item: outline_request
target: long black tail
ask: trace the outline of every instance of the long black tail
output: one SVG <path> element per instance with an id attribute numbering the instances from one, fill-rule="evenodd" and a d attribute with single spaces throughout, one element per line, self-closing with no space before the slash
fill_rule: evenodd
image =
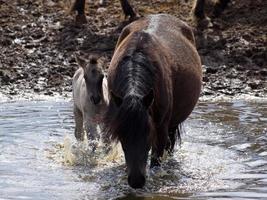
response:
<path id="1" fill-rule="evenodd" d="M 172 154 L 174 150 L 175 145 L 178 140 L 180 146 L 181 144 L 181 135 L 183 131 L 183 129 L 182 122 L 180 125 L 179 123 L 176 127 L 172 128 L 169 129 L 169 140 L 165 149 L 169 152 L 168 153 Z"/>

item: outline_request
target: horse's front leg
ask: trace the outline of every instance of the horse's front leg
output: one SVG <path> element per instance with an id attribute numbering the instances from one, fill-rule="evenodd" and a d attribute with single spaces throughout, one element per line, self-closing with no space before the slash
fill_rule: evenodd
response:
<path id="1" fill-rule="evenodd" d="M 227 6 L 230 1 L 231 0 L 220 0 L 216 2 L 213 13 L 213 17 L 219 17 L 220 15 L 224 10 Z"/>
<path id="2" fill-rule="evenodd" d="M 194 0 L 196 1 L 195 5 L 193 9 L 193 14 L 196 20 L 197 26 L 200 28 L 204 27 L 204 28 L 208 27 L 210 23 L 210 19 L 206 16 L 205 11 L 205 2 L 206 4 L 205 0 Z"/>
<path id="3" fill-rule="evenodd" d="M 75 0 L 75 1 L 71 8 L 71 11 L 77 11 L 78 15 L 77 13 L 76 19 L 76 23 L 80 24 L 84 24 L 87 23 L 86 17 L 85 14 L 85 0 Z"/>
<path id="4" fill-rule="evenodd" d="M 133 9 L 131 5 L 129 4 L 128 0 L 120 0 L 121 6 L 125 15 L 125 17 L 130 16 L 130 21 L 132 21 L 136 18 L 136 14 Z"/>
<path id="5" fill-rule="evenodd" d="M 84 138 L 83 120 L 82 112 L 75 106 L 74 107 L 74 111 L 75 127 L 75 136 L 77 140 L 83 140 Z"/>
<path id="6" fill-rule="evenodd" d="M 164 150 L 167 144 L 168 140 L 168 128 L 165 124 L 164 126 L 158 128 L 157 131 L 157 139 L 155 143 L 152 147 L 152 151 L 151 160 L 150 168 L 151 168 L 162 165 L 161 164 L 161 159 L 164 153 Z"/>

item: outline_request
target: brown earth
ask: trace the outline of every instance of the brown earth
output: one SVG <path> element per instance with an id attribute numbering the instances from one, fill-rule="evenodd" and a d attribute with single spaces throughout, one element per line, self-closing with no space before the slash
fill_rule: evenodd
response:
<path id="1" fill-rule="evenodd" d="M 122 28 L 126 23 L 118 0 L 109 0 L 103 8 L 95 3 L 87 3 L 87 14 L 88 24 L 81 26 L 74 25 L 74 16 L 67 15 L 67 6 L 63 0 L 13 0 L 0 0 L 0 93 L 10 97 L 31 92 L 49 95 L 66 93 L 71 91 L 71 82 L 73 74 L 77 67 L 74 57 L 74 53 L 81 52 L 88 54 L 95 53 L 105 57 L 107 67 L 112 55 L 117 39 Z M 203 95 L 211 97 L 221 95 L 232 96 L 243 94 L 266 97 L 267 89 L 266 79 L 267 75 L 267 0 L 247 0 L 241 1 L 233 0 L 220 18 L 212 19 L 212 27 L 202 30 L 195 30 L 198 49 L 202 59 L 204 75 Z M 170 13 L 196 27 L 190 15 L 194 0 L 149 0 L 145 1 L 137 0 L 130 1 L 141 16 L 153 13 Z"/>

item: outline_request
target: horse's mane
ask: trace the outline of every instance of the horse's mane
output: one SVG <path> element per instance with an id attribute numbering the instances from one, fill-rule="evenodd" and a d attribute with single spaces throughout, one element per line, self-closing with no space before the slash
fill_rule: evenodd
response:
<path id="1" fill-rule="evenodd" d="M 133 136 L 136 136 L 141 133 L 144 138 L 144 133 L 148 133 L 149 135 L 149 126 L 148 115 L 139 98 L 140 97 L 134 96 L 129 96 L 124 99 L 124 100 L 117 112 L 113 113 L 111 113 L 113 109 L 108 109 L 107 114 L 108 112 L 108 117 L 106 119 L 106 123 L 108 123 L 108 126 L 106 126 L 106 131 L 113 140 L 119 140 L 125 137 L 127 137 L 129 141 L 135 142 Z M 112 114 L 112 117 L 109 115 L 110 114 Z"/>
<path id="2" fill-rule="evenodd" d="M 148 33 L 142 32 L 136 32 L 133 36 L 130 42 L 129 47 L 124 55 L 118 64 L 116 70 L 116 74 L 114 78 L 112 91 L 122 97 L 129 94 L 134 92 L 135 95 L 143 96 L 147 94 L 151 88 L 153 88 L 156 77 L 155 76 L 157 67 L 155 63 L 151 58 L 151 54 L 148 54 L 150 50 L 147 43 L 151 42 L 151 37 Z"/>
<path id="3" fill-rule="evenodd" d="M 112 88 L 110 88 L 114 93 L 123 99 L 123 103 L 118 107 L 116 107 L 115 103 L 111 100 L 104 117 L 105 125 L 105 129 L 113 139 L 119 139 L 122 134 L 127 134 L 127 137 L 141 133 L 148 132 L 147 128 L 149 128 L 149 123 L 147 111 L 142 102 L 142 98 L 149 93 L 150 90 L 154 88 L 156 78 L 155 75 L 156 67 L 147 54 L 146 48 L 146 44 L 151 38 L 147 33 L 141 32 L 137 32 L 133 37 L 125 54 L 119 62 L 116 68 L 116 74 L 112 82 Z"/>

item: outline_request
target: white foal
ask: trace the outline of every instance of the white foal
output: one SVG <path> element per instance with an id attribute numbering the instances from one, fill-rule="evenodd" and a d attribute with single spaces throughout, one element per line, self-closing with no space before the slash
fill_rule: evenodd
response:
<path id="1" fill-rule="evenodd" d="M 74 106 L 75 128 L 75 136 L 77 140 L 84 140 L 84 130 L 87 134 L 87 138 L 91 141 L 99 138 L 100 136 L 97 130 L 98 123 L 96 119 L 105 109 L 107 105 L 108 101 L 107 79 L 104 75 L 103 67 L 103 63 L 98 59 L 94 57 L 90 57 L 89 60 L 76 56 L 76 61 L 80 67 L 75 73 L 73 77 L 73 96 Z"/>

